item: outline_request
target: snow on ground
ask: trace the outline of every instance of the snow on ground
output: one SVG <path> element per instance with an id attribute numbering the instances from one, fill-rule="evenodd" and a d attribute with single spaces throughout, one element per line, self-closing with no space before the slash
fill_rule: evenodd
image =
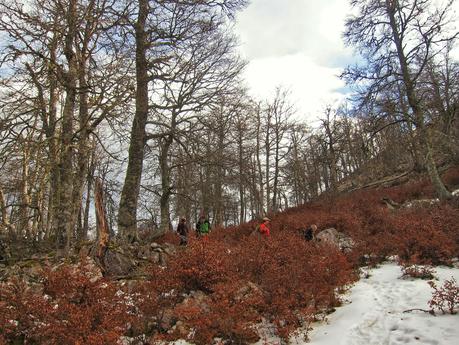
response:
<path id="1" fill-rule="evenodd" d="M 309 333 L 310 342 L 300 341 L 292 342 L 298 344 L 331 345 L 384 345 L 419 344 L 444 345 L 459 345 L 459 314 L 453 315 L 448 314 L 444 315 L 439 313 L 435 316 L 419 311 L 403 312 L 412 308 L 429 309 L 427 303 L 431 298 L 432 290 L 425 280 L 415 279 L 402 279 L 400 267 L 393 263 L 387 263 L 370 271 L 370 278 L 358 281 L 344 298 L 344 305 L 328 316 L 328 323 L 319 325 L 313 323 L 313 330 Z M 459 268 L 435 267 L 435 275 L 439 280 L 436 286 L 442 286 L 444 281 L 453 277 L 459 282 Z"/>

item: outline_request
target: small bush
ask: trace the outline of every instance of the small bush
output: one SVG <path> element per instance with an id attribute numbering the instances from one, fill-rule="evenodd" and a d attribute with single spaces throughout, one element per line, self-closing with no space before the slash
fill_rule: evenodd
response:
<path id="1" fill-rule="evenodd" d="M 433 281 L 429 281 L 428 283 L 434 291 L 432 293 L 432 299 L 428 303 L 432 310 L 439 309 L 444 315 L 447 311 L 451 314 L 455 314 L 454 309 L 459 306 L 459 288 L 456 281 L 453 277 L 449 280 L 445 281 L 442 287 L 437 287 Z"/>
<path id="2" fill-rule="evenodd" d="M 405 277 L 409 277 L 419 279 L 426 279 L 424 280 L 434 279 L 434 275 L 435 271 L 432 267 L 426 266 L 412 265 L 406 264 L 408 265 L 402 265 L 402 276 Z"/>

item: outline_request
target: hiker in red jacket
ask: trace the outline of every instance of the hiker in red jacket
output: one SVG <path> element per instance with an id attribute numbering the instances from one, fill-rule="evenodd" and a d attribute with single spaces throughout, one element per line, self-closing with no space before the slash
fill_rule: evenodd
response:
<path id="1" fill-rule="evenodd" d="M 270 237 L 270 230 L 269 226 L 270 222 L 270 219 L 264 216 L 263 221 L 260 225 L 259 230 L 262 235 L 268 237 Z"/>

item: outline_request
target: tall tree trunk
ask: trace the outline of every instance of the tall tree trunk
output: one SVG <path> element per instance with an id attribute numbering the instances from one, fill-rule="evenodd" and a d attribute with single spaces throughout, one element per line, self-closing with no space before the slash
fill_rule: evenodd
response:
<path id="1" fill-rule="evenodd" d="M 216 172 L 215 181 L 214 198 L 214 224 L 218 226 L 223 225 L 223 180 L 224 168 L 221 161 L 215 161 L 216 166 L 215 168 Z M 216 157 L 224 157 L 224 139 L 225 135 L 223 122 L 219 124 L 219 128 L 217 148 L 217 153 Z"/>
<path id="2" fill-rule="evenodd" d="M 88 169 L 87 176 L 87 180 L 86 184 L 87 184 L 86 196 L 84 212 L 83 219 L 83 224 L 82 231 L 80 235 L 80 241 L 86 241 L 89 229 L 89 213 L 91 202 L 91 195 L 93 180 L 94 182 L 95 164 L 94 160 L 95 158 L 95 152 L 93 151 L 91 156 L 91 160 L 90 165 Z"/>
<path id="3" fill-rule="evenodd" d="M 4 193 L 2 188 L 0 186 L 0 210 L 2 218 L 1 224 L 3 229 L 7 229 L 9 237 L 12 239 L 16 238 L 16 234 L 14 225 L 11 224 L 9 218 L 10 220 L 10 218 L 7 211 Z"/>
<path id="4" fill-rule="evenodd" d="M 88 96 L 88 92 L 89 86 L 87 82 L 87 63 L 84 56 L 80 57 L 79 72 L 79 110 L 79 128 L 78 155 L 76 161 L 76 171 L 74 179 L 72 198 L 72 206 L 71 227 L 75 230 L 80 212 L 81 214 L 84 185 L 87 174 L 89 162 L 89 140 L 88 123 L 89 119 Z M 86 51 L 87 47 L 84 47 L 82 55 L 86 55 Z M 80 240 L 80 233 L 77 230 L 76 237 Z"/>
<path id="5" fill-rule="evenodd" d="M 256 149 L 255 153 L 256 157 L 256 162 L 258 182 L 259 193 L 257 209 L 257 216 L 260 217 L 264 214 L 264 191 L 263 174 L 261 162 L 261 119 L 260 108 L 257 111 L 257 119 L 256 142 Z"/>
<path id="6" fill-rule="evenodd" d="M 22 175 L 21 182 L 21 201 L 19 209 L 19 218 L 18 235 L 21 237 L 25 236 L 28 239 L 30 239 L 30 231 L 29 212 L 29 208 L 31 204 L 31 198 L 29 194 L 29 177 L 30 153 L 30 149 L 25 141 L 23 144 Z"/>
<path id="7" fill-rule="evenodd" d="M 271 205 L 272 210 L 277 211 L 278 209 L 278 201 L 279 189 L 278 191 L 279 178 L 280 170 L 279 172 L 280 162 L 280 142 L 279 127 L 278 129 L 279 124 L 277 122 L 276 125 L 276 139 L 274 159 L 274 169 L 273 184 L 272 188 L 273 192 L 272 203 L 272 207 Z"/>
<path id="8" fill-rule="evenodd" d="M 118 229 L 121 236 L 124 240 L 133 241 L 137 239 L 137 210 L 143 166 L 145 143 L 146 145 L 146 132 L 145 132 L 149 106 L 148 97 L 148 65 L 146 54 L 148 45 L 147 38 L 146 25 L 149 9 L 148 0 L 139 0 L 138 18 L 135 27 L 136 57 L 136 96 L 135 103 L 136 109 L 131 131 L 128 164 L 124 183 L 122 191 L 118 215 Z"/>
<path id="9" fill-rule="evenodd" d="M 102 269 L 103 273 L 105 273 L 105 254 L 108 248 L 109 243 L 110 239 L 110 233 L 106 213 L 103 194 L 103 187 L 102 183 L 100 179 L 96 179 L 95 188 L 95 200 L 96 222 L 96 230 L 97 236 L 95 252 L 95 257 L 99 264 Z"/>
<path id="10" fill-rule="evenodd" d="M 57 206 L 57 231 L 56 236 L 58 249 L 65 249 L 66 256 L 69 253 L 71 236 L 73 230 L 71 225 L 72 205 L 73 180 L 74 176 L 73 171 L 73 119 L 75 108 L 77 88 L 77 71 L 78 67 L 74 49 L 74 43 L 77 32 L 77 0 L 70 0 L 68 12 L 66 13 L 67 21 L 67 32 L 65 38 L 65 43 L 64 52 L 68 65 L 68 70 L 64 76 L 64 85 L 66 94 L 62 119 L 61 147 L 60 164 L 60 176 L 58 192 L 59 196 L 59 203 Z"/>
<path id="11" fill-rule="evenodd" d="M 168 135 L 161 146 L 161 151 L 159 157 L 160 168 L 161 174 L 161 186 L 160 209 L 160 234 L 163 234 L 169 231 L 171 222 L 170 217 L 170 196 L 172 191 L 171 180 L 171 173 L 169 165 L 169 153 L 173 140 L 172 135 Z"/>
<path id="12" fill-rule="evenodd" d="M 48 145 L 48 157 L 50 166 L 48 208 L 48 213 L 46 227 L 45 238 L 49 237 L 55 228 L 59 193 L 59 174 L 60 172 L 58 162 L 58 142 L 56 138 L 56 129 L 57 107 L 58 94 L 57 89 L 56 68 L 51 62 L 48 72 L 48 78 L 50 82 L 48 109 L 47 117 L 45 114 L 44 117 L 44 125 L 45 133 Z M 51 61 L 56 61 L 57 39 L 57 34 L 54 34 L 50 50 Z"/>
<path id="13" fill-rule="evenodd" d="M 241 223 L 245 222 L 246 206 L 244 186 L 245 185 L 244 180 L 244 152 L 242 133 L 240 133 L 240 137 L 238 139 L 238 152 L 239 178 L 239 200 L 240 206 L 239 204 L 240 209 L 239 216 L 239 222 Z"/>

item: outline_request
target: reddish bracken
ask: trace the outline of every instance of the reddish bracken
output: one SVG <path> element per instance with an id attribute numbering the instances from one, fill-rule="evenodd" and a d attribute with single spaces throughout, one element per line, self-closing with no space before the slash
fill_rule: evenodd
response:
<path id="1" fill-rule="evenodd" d="M 0 338 L 7 343 L 15 343 L 70 344 L 114 344 L 126 332 L 128 324 L 131 318 L 125 299 L 112 282 L 102 279 L 92 280 L 92 274 L 84 269 L 77 268 L 70 266 L 63 266 L 54 271 L 49 270 L 43 273 L 43 289 L 34 290 L 23 282 L 18 280 L 13 280 L 3 285 L 0 290 L 0 304 L 2 312 L 0 316 Z"/>
<path id="2" fill-rule="evenodd" d="M 198 239 L 191 233 L 189 246 L 177 248 L 177 254 L 170 257 L 166 267 L 151 266 L 146 273 L 147 279 L 129 285 L 129 293 L 121 293 L 116 282 L 100 279 L 93 281 L 85 270 L 64 266 L 53 272 L 45 272 L 41 283 L 36 291 L 16 279 L 0 287 L 0 343 L 95 344 L 113 344 L 124 334 L 141 343 L 152 343 L 157 340 L 186 339 L 195 344 L 209 344 L 219 338 L 222 343 L 241 344 L 255 342 L 258 338 L 256 326 L 267 322 L 274 326 L 278 334 L 286 340 L 300 326 L 305 326 L 321 312 L 329 310 L 340 304 L 338 292 L 342 291 L 355 280 L 359 265 L 378 263 L 396 254 L 408 275 L 426 275 L 427 269 L 409 269 L 410 265 L 448 264 L 459 255 L 459 214 L 457 200 L 425 207 L 389 210 L 381 201 L 384 196 L 400 204 L 408 200 L 433 196 L 428 180 L 422 179 L 404 185 L 388 188 L 362 190 L 333 198 L 327 196 L 318 201 L 277 214 L 271 214 L 271 238 L 256 236 L 256 221 L 224 229 L 214 228 L 209 237 Z M 355 244 L 352 251 L 344 253 L 334 247 L 302 239 L 299 229 L 316 223 L 321 231 L 330 226 L 351 237 Z M 434 291 L 430 307 L 443 311 L 456 312 L 458 293 L 455 281 L 450 281 L 439 289 L 431 282 Z M 446 173 L 448 184 L 459 183 L 459 170 Z M 178 244 L 178 237 L 170 232 L 160 241 Z"/>

